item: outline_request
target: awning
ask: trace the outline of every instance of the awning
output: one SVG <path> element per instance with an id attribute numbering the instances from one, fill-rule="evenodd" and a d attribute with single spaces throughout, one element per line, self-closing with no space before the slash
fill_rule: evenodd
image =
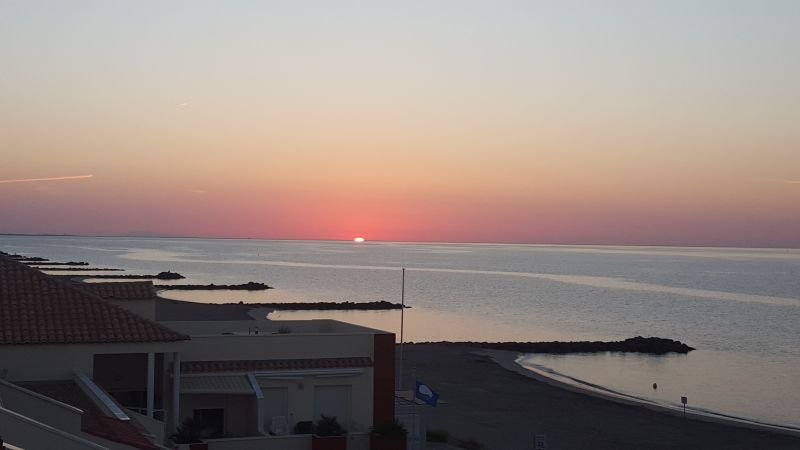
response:
<path id="1" fill-rule="evenodd" d="M 192 375 L 181 377 L 180 392 L 183 394 L 240 394 L 257 395 L 247 375 Z"/>

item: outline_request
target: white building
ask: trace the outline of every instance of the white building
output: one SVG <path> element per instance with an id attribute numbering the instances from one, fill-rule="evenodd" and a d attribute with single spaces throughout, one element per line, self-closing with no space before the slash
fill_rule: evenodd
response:
<path id="1" fill-rule="evenodd" d="M 308 425 L 323 414 L 336 416 L 348 432 L 348 449 L 369 449 L 369 426 L 394 418 L 394 334 L 330 320 L 294 321 L 216 321 L 154 322 L 153 296 L 147 297 L 148 284 L 83 287 L 41 272 L 5 256 L 0 256 L 0 434 L 6 443 L 23 448 L 64 448 L 155 449 L 169 444 L 168 437 L 189 418 L 205 435 L 207 449 L 311 449 Z"/>

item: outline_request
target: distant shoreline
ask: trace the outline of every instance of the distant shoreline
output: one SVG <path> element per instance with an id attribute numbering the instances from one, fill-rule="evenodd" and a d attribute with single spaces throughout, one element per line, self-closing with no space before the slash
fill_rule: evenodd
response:
<path id="1" fill-rule="evenodd" d="M 625 247 L 658 248 L 716 249 L 765 250 L 800 250 L 800 243 L 796 246 L 761 246 L 751 247 L 731 245 L 665 243 L 661 244 L 649 243 L 595 243 L 577 242 L 573 243 L 563 242 L 540 242 L 536 243 L 528 242 L 503 241 L 487 242 L 463 241 L 409 241 L 369 239 L 365 243 L 384 243 L 436 245 L 488 245 L 531 246 L 592 247 Z M 348 243 L 353 241 L 348 238 L 290 238 L 254 237 L 197 236 L 163 235 L 92 235 L 70 234 L 54 234 L 0 233 L 0 236 L 25 237 L 64 237 L 110 239 L 184 239 L 207 240 L 236 240 L 290 242 L 325 242 Z"/>

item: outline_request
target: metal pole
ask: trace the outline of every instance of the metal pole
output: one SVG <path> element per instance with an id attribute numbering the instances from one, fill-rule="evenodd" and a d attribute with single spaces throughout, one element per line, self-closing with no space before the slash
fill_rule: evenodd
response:
<path id="1" fill-rule="evenodd" d="M 178 352 L 173 352 L 173 369 L 172 392 L 172 412 L 171 419 L 172 425 L 171 429 L 175 429 L 181 425 L 180 420 L 180 376 L 181 354 Z"/>
<path id="2" fill-rule="evenodd" d="M 405 310 L 404 297 L 405 273 L 405 268 L 402 268 L 401 296 L 401 316 L 400 339 L 400 348 L 399 367 L 398 390 L 402 391 L 403 387 L 403 358 L 404 336 L 404 308 Z"/>
<path id="3" fill-rule="evenodd" d="M 150 418 L 154 418 L 155 371 L 155 353 L 150 351 L 147 355 L 147 380 L 146 403 L 146 415 Z"/>

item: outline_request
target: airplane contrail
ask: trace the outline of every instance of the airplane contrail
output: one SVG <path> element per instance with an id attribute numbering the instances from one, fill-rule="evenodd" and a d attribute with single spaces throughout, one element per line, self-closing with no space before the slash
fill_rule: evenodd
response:
<path id="1" fill-rule="evenodd" d="M 22 179 L 0 180 L 0 184 L 21 183 L 51 181 L 72 180 L 93 178 L 93 175 L 89 175 L 65 176 L 58 177 L 36 178 Z"/>
<path id="2" fill-rule="evenodd" d="M 762 178 L 757 178 L 756 181 L 784 184 L 800 184 L 800 180 L 788 180 L 784 179 Z"/>

